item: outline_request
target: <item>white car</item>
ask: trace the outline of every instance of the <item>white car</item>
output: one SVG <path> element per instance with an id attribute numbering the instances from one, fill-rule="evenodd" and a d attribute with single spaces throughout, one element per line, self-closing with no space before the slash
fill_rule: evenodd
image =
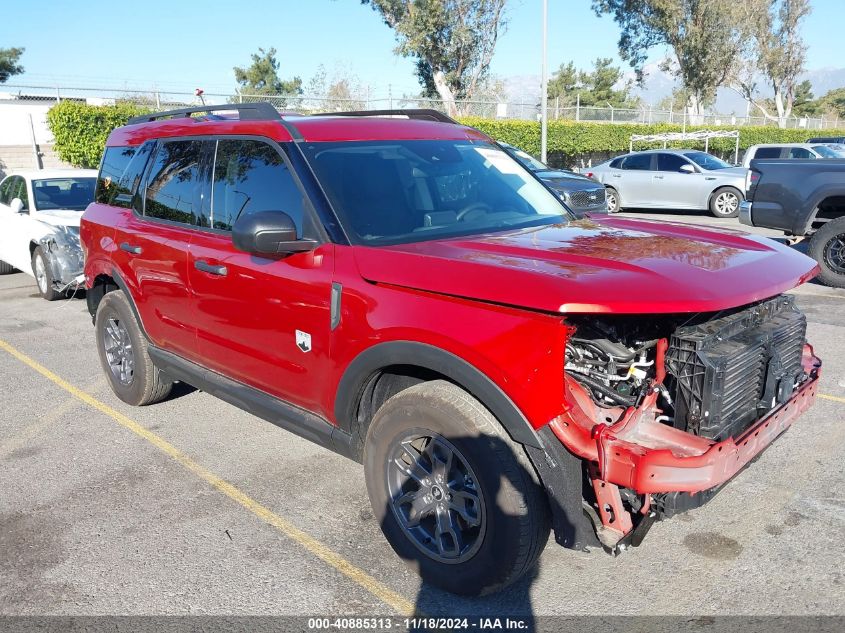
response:
<path id="1" fill-rule="evenodd" d="M 75 290 L 82 282 L 83 256 L 79 236 L 80 219 L 84 210 L 94 199 L 97 176 L 97 170 L 68 170 L 37 170 L 17 172 L 4 178 L 0 184 L 0 274 L 8 274 L 17 269 L 35 277 L 40 294 L 47 300 L 55 300 L 70 290 Z"/>
<path id="2" fill-rule="evenodd" d="M 746 168 L 736 168 L 716 157 L 701 151 L 689 149 L 642 150 L 621 156 L 581 172 L 605 184 L 608 210 L 613 213 L 625 207 L 634 208 L 685 209 L 708 210 L 716 217 L 729 218 L 737 216 L 740 203 L 744 200 Z"/>
<path id="3" fill-rule="evenodd" d="M 754 145 L 748 148 L 743 156 L 743 167 L 750 167 L 751 160 L 758 159 L 840 159 L 845 158 L 845 154 L 836 143 L 790 143 L 788 144 L 764 144 Z"/>

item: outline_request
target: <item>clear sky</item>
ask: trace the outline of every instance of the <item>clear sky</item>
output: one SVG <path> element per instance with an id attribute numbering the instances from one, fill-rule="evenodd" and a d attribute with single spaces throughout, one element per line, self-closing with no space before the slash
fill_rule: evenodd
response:
<path id="1" fill-rule="evenodd" d="M 393 33 L 369 6 L 362 6 L 359 0 L 287 0 L 240 2 L 230 0 L 121 2 L 117 0 L 79 0 L 75 2 L 32 0 L 25 2 L 7 0 L 0 23 L 0 47 L 22 46 L 27 49 L 21 61 L 27 72 L 8 83 L 42 85 L 99 86 L 188 91 L 200 86 L 208 92 L 231 92 L 235 85 L 232 66 L 249 64 L 250 54 L 260 47 L 276 47 L 283 78 L 298 74 L 306 83 L 321 63 L 329 70 L 342 65 L 371 87 L 373 96 L 382 96 L 391 85 L 394 94 L 411 93 L 418 89 L 411 61 L 395 56 Z M 590 9 L 590 0 L 549 0 L 549 71 L 569 60 L 585 68 L 597 57 L 617 57 L 618 28 L 609 17 L 597 18 Z M 539 75 L 541 43 L 541 0 L 509 0 L 509 27 L 500 40 L 492 66 L 494 75 Z M 843 0 L 812 0 L 813 12 L 803 26 L 808 47 L 807 69 L 844 66 L 841 41 Z M 659 59 L 664 52 L 656 50 L 652 58 Z"/>

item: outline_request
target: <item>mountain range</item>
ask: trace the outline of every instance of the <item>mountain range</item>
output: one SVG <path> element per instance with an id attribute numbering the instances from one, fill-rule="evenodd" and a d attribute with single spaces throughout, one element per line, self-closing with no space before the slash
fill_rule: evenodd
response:
<path id="1" fill-rule="evenodd" d="M 669 96 L 678 84 L 675 78 L 667 72 L 659 69 L 658 64 L 649 64 L 644 69 L 644 80 L 642 84 L 633 88 L 632 93 L 642 99 L 644 103 L 656 106 L 664 97 Z M 519 103 L 534 104 L 540 101 L 540 75 L 519 75 L 508 77 L 503 79 L 510 103 Z M 805 72 L 800 80 L 810 80 L 814 96 L 818 98 L 833 89 L 845 87 L 845 68 L 823 68 Z M 747 106 L 745 100 L 735 91 L 729 88 L 720 88 L 717 93 L 717 98 L 714 111 L 721 114 L 745 115 Z M 623 81 L 634 81 L 634 72 L 625 73 Z M 761 84 L 761 93 L 767 94 L 765 87 Z"/>

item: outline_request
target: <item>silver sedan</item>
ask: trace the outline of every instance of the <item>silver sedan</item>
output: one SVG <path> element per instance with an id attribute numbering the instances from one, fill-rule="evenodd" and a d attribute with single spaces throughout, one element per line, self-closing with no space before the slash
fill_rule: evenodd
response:
<path id="1" fill-rule="evenodd" d="M 581 171 L 586 175 L 602 182 L 606 186 L 608 210 L 613 213 L 624 207 L 641 208 L 684 209 L 708 210 L 717 217 L 737 217 L 739 205 L 744 199 L 746 168 L 736 168 L 716 157 L 701 151 L 687 149 L 683 150 L 653 150 L 630 153 Z"/>

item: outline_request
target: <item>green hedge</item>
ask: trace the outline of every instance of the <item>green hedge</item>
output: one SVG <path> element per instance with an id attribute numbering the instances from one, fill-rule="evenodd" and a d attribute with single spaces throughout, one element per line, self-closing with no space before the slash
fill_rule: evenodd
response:
<path id="1" fill-rule="evenodd" d="M 133 104 L 121 103 L 113 105 L 97 106 L 71 101 L 62 101 L 49 110 L 47 116 L 48 125 L 55 139 L 54 147 L 60 159 L 76 167 L 87 168 L 94 168 L 98 167 L 109 133 L 115 128 L 125 124 L 132 117 L 150 111 Z"/>
<path id="2" fill-rule="evenodd" d="M 628 151 L 631 134 L 656 134 L 666 132 L 682 132 L 682 126 L 673 124 L 619 124 L 564 121 L 550 121 L 548 128 L 548 153 L 560 163 L 560 158 L 565 162 L 585 155 L 605 153 L 623 153 Z M 540 122 L 520 120 L 494 120 L 471 117 L 460 118 L 462 123 L 476 128 L 496 139 L 515 145 L 534 155 L 540 155 Z M 805 142 L 810 136 L 845 136 L 845 130 L 824 130 L 782 129 L 772 126 L 687 126 L 687 131 L 704 130 L 739 130 L 741 151 L 754 144 L 772 143 Z M 733 154 L 735 139 L 711 139 L 709 146 L 710 150 L 721 155 Z M 693 143 L 685 142 L 674 146 L 695 147 Z M 650 145 L 640 143 L 635 146 L 639 149 L 647 149 Z M 662 147 L 662 144 L 652 144 L 651 147 Z M 704 148 L 703 142 L 697 145 Z"/>
<path id="3" fill-rule="evenodd" d="M 134 104 L 120 103 L 115 105 L 97 106 L 64 100 L 49 110 L 47 117 L 50 128 L 55 138 L 55 148 L 61 160 L 78 167 L 98 167 L 108 134 L 115 128 L 125 124 L 129 118 L 150 111 Z M 551 165 L 571 164 L 579 158 L 599 154 L 627 153 L 631 134 L 652 134 L 683 130 L 679 124 L 619 124 L 564 121 L 550 121 L 549 126 L 548 149 Z M 534 155 L 540 155 L 540 124 L 534 121 L 518 120 L 501 120 L 464 117 L 461 122 L 479 129 L 494 138 L 517 146 Z M 845 136 L 845 130 L 810 131 L 801 129 L 781 129 L 773 127 L 740 127 L 740 148 L 744 149 L 754 144 L 778 142 L 802 142 L 814 134 L 833 136 Z M 710 151 L 725 156 L 731 155 L 734 148 L 734 139 L 715 139 L 710 142 Z M 687 126 L 687 130 L 714 129 L 729 130 L 738 128 L 727 126 Z M 639 143 L 638 148 L 645 149 L 647 145 Z M 696 145 L 683 143 L 687 147 Z"/>

